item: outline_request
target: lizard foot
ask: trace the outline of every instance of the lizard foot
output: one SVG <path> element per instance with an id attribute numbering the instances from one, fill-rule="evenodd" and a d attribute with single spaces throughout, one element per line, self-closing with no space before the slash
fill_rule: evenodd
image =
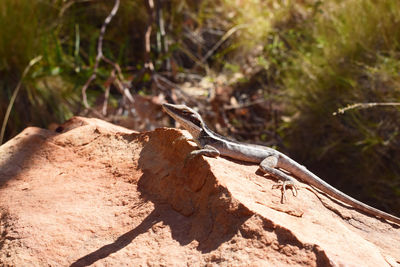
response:
<path id="1" fill-rule="evenodd" d="M 200 155 L 192 152 L 196 152 L 194 151 L 191 152 L 191 153 L 187 154 L 187 155 L 184 160 L 184 166 L 186 166 L 187 162 L 192 160 L 193 159 L 197 156 Z"/>
<path id="2" fill-rule="evenodd" d="M 186 165 L 187 161 L 191 160 L 197 156 L 201 155 L 209 157 L 218 157 L 220 154 L 220 152 L 215 148 L 209 145 L 205 145 L 204 148 L 190 152 L 186 157 L 184 161 L 184 165 Z"/>
<path id="3" fill-rule="evenodd" d="M 298 189 L 294 182 L 289 180 L 290 181 L 280 181 L 276 184 L 272 186 L 272 189 L 276 189 L 280 188 L 282 193 L 281 196 L 281 202 L 282 204 L 286 202 L 286 193 L 287 187 L 290 187 L 290 191 L 291 190 L 294 197 L 297 197 Z"/>
<path id="4" fill-rule="evenodd" d="M 186 165 L 187 161 L 191 160 L 196 157 L 201 155 L 209 157 L 218 157 L 220 154 L 218 150 L 211 146 L 207 145 L 204 148 L 190 152 L 186 157 L 184 161 L 184 165 Z"/>

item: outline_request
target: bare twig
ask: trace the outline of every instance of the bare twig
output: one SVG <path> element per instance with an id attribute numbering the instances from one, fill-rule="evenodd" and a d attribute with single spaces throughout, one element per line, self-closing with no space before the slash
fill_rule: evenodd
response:
<path id="1" fill-rule="evenodd" d="M 104 97 L 106 99 L 104 99 L 102 112 L 103 116 L 107 116 L 107 109 L 109 97 L 110 90 L 110 86 L 107 86 L 106 89 Z"/>
<path id="2" fill-rule="evenodd" d="M 147 16 L 148 16 L 146 29 L 144 39 L 144 66 L 137 75 L 136 80 L 141 81 L 145 74 L 149 74 L 150 72 L 150 76 L 154 71 L 154 66 L 151 59 L 151 36 L 152 28 L 154 21 L 154 1 L 152 0 L 144 0 L 147 11 Z"/>
<path id="3" fill-rule="evenodd" d="M 1 143 L 2 145 L 5 132 L 5 130 L 9 117 L 12 108 L 23 81 L 23 80 L 29 71 L 32 66 L 39 62 L 42 58 L 42 56 L 41 55 L 36 57 L 31 60 L 30 61 L 28 65 L 24 70 L 20 80 L 19 81 L 12 95 L 8 106 L 5 114 L 1 130 L 0 137 L 0 145 Z"/>
<path id="4" fill-rule="evenodd" d="M 118 63 L 114 62 L 103 55 L 103 60 L 107 63 L 113 66 L 114 70 L 116 71 L 118 76 L 117 77 L 118 79 L 123 80 L 124 80 L 124 76 L 123 75 L 120 67 Z"/>
<path id="5" fill-rule="evenodd" d="M 104 99 L 102 111 L 103 116 L 107 116 L 107 110 L 109 97 L 111 84 L 113 83 L 116 78 L 115 75 L 115 70 L 112 70 L 111 74 L 107 82 L 106 83 L 104 97 Z"/>
<path id="6" fill-rule="evenodd" d="M 85 108 L 89 108 L 89 105 L 87 101 L 87 97 L 86 92 L 88 87 L 92 81 L 96 78 L 97 72 L 98 67 L 100 62 L 104 58 L 102 50 L 103 41 L 107 25 L 111 22 L 112 18 L 114 17 L 118 10 L 120 2 L 120 0 L 115 0 L 115 4 L 110 13 L 106 18 L 101 28 L 98 42 L 96 59 L 92 74 L 82 88 L 82 98 Z"/>
<path id="7" fill-rule="evenodd" d="M 227 110 L 239 109 L 251 107 L 251 106 L 260 104 L 268 102 L 269 101 L 264 99 L 261 99 L 250 102 L 241 104 L 233 105 L 228 105 L 224 106 L 224 109 Z"/>
<path id="8" fill-rule="evenodd" d="M 208 71 L 208 69 L 207 65 L 203 64 L 203 63 L 200 58 L 199 60 L 191 51 L 190 53 L 190 49 L 186 47 L 187 46 L 183 43 L 181 43 L 180 46 L 180 51 L 181 51 L 193 61 L 195 62 L 196 66 L 199 66 L 207 71 Z"/>
<path id="9" fill-rule="evenodd" d="M 175 89 L 179 93 L 181 97 L 187 100 L 191 98 L 190 97 L 179 85 L 174 83 L 166 78 L 158 74 L 154 74 L 153 77 L 153 79 L 156 83 L 159 86 L 163 89 L 167 89 L 158 82 L 161 81 L 165 84 L 171 88 Z"/>
<path id="10" fill-rule="evenodd" d="M 158 28 L 157 37 L 157 43 L 159 51 L 160 50 L 164 58 L 167 53 L 168 53 L 168 46 L 167 37 L 166 33 L 164 20 L 163 15 L 163 11 L 162 0 L 155 0 L 156 14 L 156 19 Z M 171 69 L 169 56 L 163 60 L 163 69 L 168 71 Z"/>
<path id="11" fill-rule="evenodd" d="M 58 16 L 60 19 L 63 16 L 67 9 L 68 9 L 73 5 L 77 3 L 92 2 L 96 0 L 72 0 L 70 1 L 64 1 L 67 3 L 63 4 L 63 5 L 60 10 Z"/>
<path id="12" fill-rule="evenodd" d="M 128 99 L 130 103 L 134 104 L 134 99 L 129 90 L 127 85 L 123 82 L 125 80 L 120 67 L 118 63 L 114 62 L 107 58 L 108 57 L 103 56 L 103 60 L 114 67 L 114 69 L 112 72 L 112 76 L 114 77 L 113 82 L 113 83 L 123 96 L 124 97 Z M 115 76 L 115 71 L 117 72 L 117 76 Z"/>
<path id="13" fill-rule="evenodd" d="M 151 42 L 150 38 L 151 38 L 152 27 L 154 20 L 154 1 L 152 0 L 148 0 L 144 2 L 146 2 L 146 6 L 148 14 L 147 28 L 145 34 L 145 51 L 144 58 L 145 56 L 144 62 L 144 66 L 148 71 L 153 72 L 154 70 L 154 66 L 151 60 L 150 54 L 151 52 Z"/>
<path id="14" fill-rule="evenodd" d="M 207 53 L 201 60 L 202 63 L 206 63 L 205 62 L 226 40 L 238 30 L 244 28 L 248 27 L 248 25 L 246 24 L 239 24 L 241 25 L 237 25 L 228 30 L 222 37 Z"/>
<path id="15" fill-rule="evenodd" d="M 343 108 L 339 108 L 338 111 L 334 112 L 333 111 L 333 115 L 343 114 L 345 112 L 349 110 L 356 109 L 364 109 L 373 107 L 378 106 L 400 106 L 400 103 L 398 102 L 374 102 L 372 103 L 357 103 L 349 105 Z"/>

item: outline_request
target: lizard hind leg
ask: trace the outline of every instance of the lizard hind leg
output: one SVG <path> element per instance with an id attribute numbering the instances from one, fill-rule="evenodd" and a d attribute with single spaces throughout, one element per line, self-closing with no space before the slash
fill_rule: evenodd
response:
<path id="1" fill-rule="evenodd" d="M 273 186 L 273 189 L 277 188 L 281 188 L 282 193 L 281 198 L 281 203 L 282 203 L 286 202 L 286 188 L 289 186 L 292 192 L 293 196 L 297 196 L 297 189 L 295 181 L 292 177 L 280 170 L 276 168 L 278 163 L 278 157 L 274 156 L 268 156 L 260 163 L 259 168 L 260 170 L 277 178 L 281 180 L 280 181 L 279 183 Z"/>

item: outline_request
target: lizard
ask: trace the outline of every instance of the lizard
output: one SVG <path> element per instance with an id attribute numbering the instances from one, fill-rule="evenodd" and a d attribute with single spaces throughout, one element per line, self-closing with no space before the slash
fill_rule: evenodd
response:
<path id="1" fill-rule="evenodd" d="M 400 218 L 372 207 L 351 197 L 335 188 L 310 171 L 304 166 L 277 150 L 266 146 L 254 145 L 233 141 L 214 132 L 205 124 L 199 113 L 185 105 L 180 105 L 165 103 L 162 104 L 164 111 L 175 120 L 192 135 L 194 141 L 200 149 L 191 152 L 191 156 L 202 155 L 212 157 L 223 156 L 245 162 L 259 164 L 259 168 L 263 173 L 271 175 L 281 181 L 282 191 L 282 196 L 284 196 L 287 186 L 292 187 L 293 195 L 297 195 L 296 182 L 292 176 L 295 177 L 328 195 L 367 214 L 387 220 L 396 223 L 400 225 Z"/>

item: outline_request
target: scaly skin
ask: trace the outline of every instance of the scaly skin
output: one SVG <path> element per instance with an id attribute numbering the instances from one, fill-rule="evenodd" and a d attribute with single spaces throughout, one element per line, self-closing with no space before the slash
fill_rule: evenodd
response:
<path id="1" fill-rule="evenodd" d="M 305 167 L 277 150 L 267 147 L 245 144 L 230 140 L 210 130 L 196 111 L 184 105 L 175 105 L 166 103 L 162 105 L 166 112 L 183 126 L 193 136 L 194 140 L 201 149 L 193 152 L 192 155 L 203 155 L 215 157 L 220 155 L 247 162 L 258 163 L 261 171 L 272 175 L 284 181 L 283 186 L 283 195 L 285 192 L 286 185 L 294 186 L 295 180 L 280 169 L 287 171 L 292 175 L 342 202 L 351 206 L 370 215 L 376 216 L 400 225 L 400 218 L 374 208 L 359 201 L 349 196 L 333 187 L 314 174 Z"/>

